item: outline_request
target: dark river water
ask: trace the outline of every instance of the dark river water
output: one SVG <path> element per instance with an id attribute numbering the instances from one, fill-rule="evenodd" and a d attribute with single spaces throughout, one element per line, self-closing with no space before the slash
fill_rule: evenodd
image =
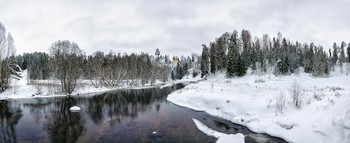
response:
<path id="1" fill-rule="evenodd" d="M 210 128 L 217 131 L 230 134 L 241 133 L 245 135 L 245 142 L 285 142 L 284 140 L 264 134 L 259 134 L 252 132 L 247 128 L 210 115 L 204 112 L 199 112 L 186 108 L 178 106 L 166 100 L 167 95 L 178 88 L 183 88 L 182 84 L 162 88 L 136 89 L 119 90 L 98 94 L 82 95 L 70 97 L 54 97 L 40 98 L 0 100 L 0 143 L 5 143 L 20 142 L 27 143 L 38 142 L 71 143 L 78 142 L 87 143 L 91 142 L 112 143 L 120 142 L 124 143 L 143 142 L 187 142 L 191 143 L 198 142 L 202 143 L 209 142 L 214 142 L 218 139 L 206 135 L 197 129 L 192 118 L 199 120 Z M 69 107 L 76 106 L 82 107 L 80 112 L 70 112 Z"/>

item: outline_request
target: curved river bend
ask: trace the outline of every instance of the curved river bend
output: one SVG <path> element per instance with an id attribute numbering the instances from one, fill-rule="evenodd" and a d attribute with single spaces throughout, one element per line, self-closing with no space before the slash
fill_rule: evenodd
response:
<path id="1" fill-rule="evenodd" d="M 245 142 L 285 142 L 284 140 L 264 134 L 260 134 L 252 132 L 247 128 L 210 115 L 204 112 L 199 112 L 186 108 L 178 106 L 166 100 L 166 96 L 173 91 L 183 87 L 182 83 L 173 86 L 161 88 L 158 87 L 145 89 L 131 89 L 119 90 L 93 95 L 84 95 L 69 97 L 52 97 L 42 98 L 20 99 L 0 100 L 0 143 L 25 142 L 43 142 L 66 143 L 83 142 L 81 143 L 94 142 L 108 143 L 117 142 L 125 142 L 129 143 L 138 142 L 187 142 L 191 143 L 198 142 L 202 143 L 207 142 L 214 142 L 218 139 L 206 135 L 197 129 L 192 118 L 199 120 L 210 128 L 214 130 L 229 134 L 242 133 L 246 135 Z M 69 108 L 76 105 L 83 109 L 79 112 L 70 112 Z"/>

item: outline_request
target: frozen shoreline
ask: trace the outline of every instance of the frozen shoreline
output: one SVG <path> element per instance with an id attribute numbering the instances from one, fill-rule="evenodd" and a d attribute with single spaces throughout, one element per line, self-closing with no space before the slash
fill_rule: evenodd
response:
<path id="1" fill-rule="evenodd" d="M 222 75 L 218 75 L 210 77 L 205 81 L 191 84 L 182 89 L 170 94 L 167 99 L 175 104 L 196 110 L 203 111 L 208 113 L 245 126 L 256 132 L 265 133 L 293 142 L 350 142 L 350 129 L 346 126 L 350 120 L 347 111 L 350 115 L 350 77 L 336 72 L 328 78 L 316 78 L 305 73 L 301 73 L 296 75 L 284 76 L 265 75 L 261 76 L 255 75 L 251 75 L 240 78 L 227 79 Z M 301 109 L 297 109 L 294 105 L 289 91 L 294 80 L 298 81 L 304 90 L 304 94 L 302 97 Z M 276 113 L 275 103 L 280 95 L 286 96 L 286 102 L 282 111 Z"/>

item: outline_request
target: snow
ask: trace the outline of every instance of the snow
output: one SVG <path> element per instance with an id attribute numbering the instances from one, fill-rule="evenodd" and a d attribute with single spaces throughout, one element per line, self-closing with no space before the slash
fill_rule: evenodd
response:
<path id="1" fill-rule="evenodd" d="M 73 112 L 80 111 L 81 109 L 81 108 L 77 106 L 74 106 L 70 108 L 70 111 Z"/>
<path id="2" fill-rule="evenodd" d="M 24 70 L 21 75 L 23 77 L 18 80 L 12 79 L 11 83 L 11 87 L 4 92 L 0 94 L 0 99 L 4 99 L 13 98 L 13 99 L 20 98 L 25 98 L 42 97 L 67 96 L 62 93 L 49 93 L 49 87 L 45 86 L 37 86 L 33 84 L 27 84 L 29 83 L 27 75 L 27 70 Z M 95 88 L 95 87 L 87 85 L 83 85 L 85 86 L 80 86 L 76 88 L 76 90 L 71 94 L 73 95 L 78 94 L 82 94 L 100 92 L 109 91 L 107 90 L 112 90 L 114 89 L 103 87 Z M 47 80 L 38 80 L 40 81 L 35 81 L 41 84 L 47 84 L 50 82 Z M 49 81 L 55 83 L 59 83 L 59 81 Z M 80 81 L 85 83 L 88 81 Z"/>
<path id="3" fill-rule="evenodd" d="M 213 136 L 217 138 L 218 138 L 217 143 L 229 143 L 227 142 L 234 143 L 244 143 L 244 135 L 240 133 L 234 134 L 227 134 L 218 132 L 211 129 L 204 124 L 199 121 L 195 119 L 192 119 L 194 122 L 197 128 L 204 133 L 209 136 Z"/>
<path id="4" fill-rule="evenodd" d="M 286 76 L 275 76 L 271 74 L 260 75 L 249 75 L 239 78 L 228 79 L 222 74 L 218 74 L 214 76 L 210 76 L 205 80 L 200 79 L 198 75 L 195 79 L 188 76 L 179 81 L 170 81 L 166 83 L 157 82 L 155 86 L 163 87 L 172 85 L 181 82 L 187 82 L 188 86 L 169 95 L 167 99 L 172 102 L 178 105 L 183 106 L 208 113 L 245 126 L 256 132 L 265 133 L 282 138 L 291 142 L 333 142 L 346 143 L 350 142 L 350 77 L 337 71 L 331 73 L 330 77 L 324 78 L 317 78 L 313 77 L 309 74 L 303 73 Z M 21 80 L 13 80 L 11 88 L 0 94 L 0 99 L 15 98 L 49 97 L 56 96 L 67 96 L 62 94 L 48 94 L 47 86 L 41 88 L 42 93 L 38 94 L 38 87 L 34 85 L 28 85 L 27 76 L 27 71 L 23 71 Z M 294 81 L 298 81 L 304 90 L 300 109 L 294 107 L 289 91 Z M 140 88 L 142 87 L 126 87 L 110 88 L 102 87 L 96 88 L 92 86 L 87 85 L 77 88 L 72 95 L 88 93 L 101 92 L 123 88 Z M 281 112 L 276 112 L 275 103 L 278 96 L 286 96 L 286 104 Z M 153 86 L 148 85 L 141 88 L 149 88 Z M 226 138 L 226 135 L 221 135 L 222 139 Z M 83 83 L 88 83 L 88 81 L 79 81 Z M 200 124 L 195 123 L 199 129 Z M 44 83 L 49 81 L 38 81 Z"/>
<path id="5" fill-rule="evenodd" d="M 46 86 L 52 84 L 59 84 L 59 80 L 35 80 L 36 83 L 44 86 L 40 86 L 33 84 L 29 84 L 27 70 L 21 72 L 22 77 L 18 80 L 12 79 L 11 83 L 11 87 L 4 92 L 0 94 L 0 99 L 7 99 L 28 98 L 47 97 L 51 97 L 68 96 L 62 93 L 56 93 L 52 91 L 51 87 Z M 197 78 L 192 78 L 192 76 L 185 76 L 182 80 L 170 81 L 164 83 L 156 79 L 156 83 L 153 85 L 136 86 L 132 86 L 124 85 L 116 87 L 96 87 L 92 85 L 89 80 L 79 80 L 79 86 L 75 89 L 71 95 L 74 96 L 82 94 L 91 95 L 95 95 L 93 93 L 98 93 L 110 91 L 118 89 L 141 89 L 158 87 L 162 88 L 164 87 L 171 86 L 178 83 L 187 83 L 200 80 L 200 76 L 195 77 Z"/>
<path id="6" fill-rule="evenodd" d="M 331 73 L 330 77 L 326 78 L 317 78 L 302 72 L 298 74 L 287 76 L 275 76 L 271 74 L 261 75 L 250 75 L 239 78 L 228 79 L 222 74 L 211 76 L 206 80 L 190 84 L 184 88 L 169 95 L 166 99 L 178 105 L 194 109 L 200 111 L 204 111 L 208 113 L 245 126 L 256 132 L 267 133 L 274 136 L 283 138 L 287 141 L 299 143 L 300 142 L 329 142 L 350 143 L 350 81 L 350 77 L 337 71 Z M 289 90 L 293 84 L 294 80 L 298 82 L 304 90 L 300 109 L 295 107 Z M 275 103 L 278 96 L 285 96 L 286 102 L 282 112 L 276 112 Z"/>

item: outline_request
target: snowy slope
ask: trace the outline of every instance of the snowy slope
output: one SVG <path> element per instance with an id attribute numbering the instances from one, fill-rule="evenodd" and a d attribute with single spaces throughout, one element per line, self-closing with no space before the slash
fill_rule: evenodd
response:
<path id="1" fill-rule="evenodd" d="M 183 89 L 173 93 L 168 96 L 168 100 L 178 105 L 188 107 L 196 110 L 205 111 L 210 114 L 224 118 L 238 124 L 244 125 L 257 132 L 266 133 L 286 139 L 288 141 L 300 143 L 307 142 L 338 142 L 349 143 L 350 141 L 350 82 L 350 77 L 340 73 L 331 75 L 331 78 L 315 78 L 306 73 L 301 73 L 297 75 L 275 77 L 274 75 L 265 75 L 263 76 L 251 75 L 240 78 L 227 79 L 222 75 L 218 75 L 213 77 L 209 77 L 208 80 L 189 85 Z M 294 81 L 298 81 L 304 90 L 301 107 L 300 109 L 296 108 L 292 102 L 293 101 L 289 90 Z M 286 103 L 282 111 L 276 113 L 275 103 L 277 98 L 282 95 L 286 97 Z"/>

